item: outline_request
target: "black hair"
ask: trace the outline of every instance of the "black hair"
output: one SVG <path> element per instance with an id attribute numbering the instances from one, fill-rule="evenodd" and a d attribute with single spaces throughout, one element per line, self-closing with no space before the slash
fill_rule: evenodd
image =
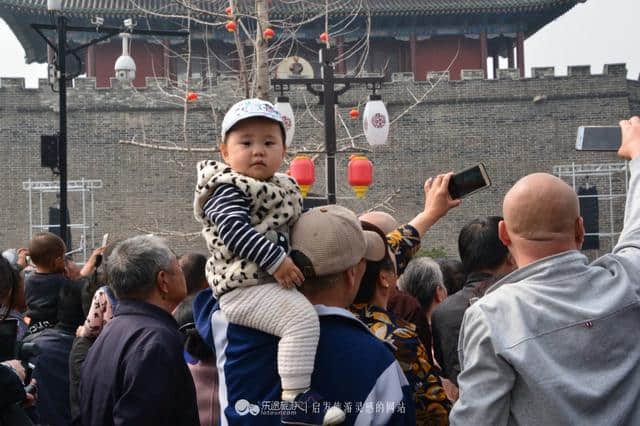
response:
<path id="1" fill-rule="evenodd" d="M 5 298 L 9 298 L 8 304 L 2 318 L 0 318 L 0 322 L 5 320 L 15 305 L 20 285 L 20 275 L 3 256 L 0 256 L 0 299 L 4 300 Z"/>
<path id="2" fill-rule="evenodd" d="M 378 261 L 366 261 L 366 267 L 365 272 L 361 281 L 359 289 L 353 303 L 369 303 L 373 297 L 375 290 L 377 280 L 381 270 L 394 270 L 394 265 L 390 257 L 386 237 L 382 231 L 376 226 L 368 222 L 362 221 L 361 222 L 363 230 L 368 231 L 372 231 L 378 234 L 384 243 L 385 250 L 385 254 L 382 260 Z"/>
<path id="3" fill-rule="evenodd" d="M 197 292 L 202 289 L 202 283 L 206 281 L 206 275 L 205 271 L 207 259 L 205 256 L 199 253 L 189 253 L 182 256 L 179 262 L 182 270 L 185 277 L 187 289 L 187 294 L 192 294 Z"/>
<path id="4" fill-rule="evenodd" d="M 438 258 L 436 261 L 440 267 L 443 275 L 443 283 L 447 290 L 449 296 L 459 291 L 464 284 L 465 279 L 464 266 L 460 260 L 448 258 Z"/>
<path id="5" fill-rule="evenodd" d="M 499 216 L 488 216 L 488 217 L 475 219 L 463 227 L 459 235 L 458 242 L 459 254 L 466 274 L 486 270 L 492 270 L 498 267 L 506 260 L 508 253 L 508 249 L 500 240 L 498 234 L 498 224 L 503 218 Z"/>
<path id="6" fill-rule="evenodd" d="M 184 348 L 189 354 L 201 361 L 212 361 L 215 356 L 213 351 L 202 338 L 195 327 L 192 302 L 196 295 L 192 294 L 186 297 L 175 309 L 173 315 L 177 322 L 181 331 L 185 336 Z"/>

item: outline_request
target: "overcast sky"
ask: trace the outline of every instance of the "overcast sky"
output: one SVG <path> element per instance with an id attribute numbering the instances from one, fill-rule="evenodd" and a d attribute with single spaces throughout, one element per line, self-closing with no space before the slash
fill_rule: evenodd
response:
<path id="1" fill-rule="evenodd" d="M 585 3 L 579 4 L 563 16 L 548 25 L 525 42 L 525 59 L 526 73 L 530 76 L 530 67 L 556 66 L 556 75 L 566 75 L 566 65 L 591 65 L 592 73 L 601 73 L 605 63 L 627 63 L 629 79 L 638 79 L 640 72 L 640 0 L 589 0 Z M 4 21 L 0 19 L 0 53 L 3 60 L 0 69 L 0 77 L 26 77 L 28 87 L 36 87 L 38 78 L 46 78 L 46 67 L 41 64 L 25 65 L 24 60 L 24 51 Z"/>

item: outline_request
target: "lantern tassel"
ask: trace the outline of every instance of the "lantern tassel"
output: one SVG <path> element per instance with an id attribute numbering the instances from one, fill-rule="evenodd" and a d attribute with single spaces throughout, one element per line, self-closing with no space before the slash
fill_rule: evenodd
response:
<path id="1" fill-rule="evenodd" d="M 307 195 L 311 186 L 312 185 L 299 185 L 300 191 L 303 198 L 306 198 Z"/>
<path id="2" fill-rule="evenodd" d="M 363 198 L 368 189 L 368 186 L 354 186 L 352 187 L 355 193 L 357 198 Z"/>

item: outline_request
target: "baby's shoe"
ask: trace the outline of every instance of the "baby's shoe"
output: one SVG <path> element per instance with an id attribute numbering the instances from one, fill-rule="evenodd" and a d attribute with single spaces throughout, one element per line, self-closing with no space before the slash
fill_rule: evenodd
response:
<path id="1" fill-rule="evenodd" d="M 323 398 L 315 392 L 309 390 L 298 395 L 293 403 L 289 403 L 285 411 L 281 416 L 281 420 L 282 424 L 289 425 L 320 426 L 341 424 L 345 419 L 345 414 L 343 410 L 335 406 L 327 406 Z"/>

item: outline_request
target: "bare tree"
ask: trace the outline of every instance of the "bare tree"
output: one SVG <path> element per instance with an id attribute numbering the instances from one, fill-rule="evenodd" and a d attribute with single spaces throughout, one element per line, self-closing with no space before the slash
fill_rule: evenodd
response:
<path id="1" fill-rule="evenodd" d="M 321 22 L 325 32 L 329 35 L 328 46 L 341 37 L 351 38 L 365 24 L 364 35 L 344 47 L 336 62 L 348 61 L 353 75 L 359 75 L 364 69 L 368 59 L 371 18 L 367 0 L 277 0 L 284 5 L 294 6 L 305 12 L 285 17 L 272 13 L 272 0 L 176 0 L 179 7 L 171 9 L 170 13 L 164 10 L 143 10 L 151 16 L 183 19 L 190 29 L 199 28 L 198 36 L 191 36 L 185 46 L 171 49 L 170 54 L 173 60 L 183 64 L 184 73 L 173 81 L 166 90 L 167 102 L 183 108 L 183 137 L 181 143 L 169 140 L 154 140 L 146 136 L 144 132 L 120 143 L 147 149 L 166 151 L 174 153 L 212 153 L 218 150 L 215 144 L 205 148 L 189 142 L 187 136 L 187 118 L 190 108 L 186 95 L 191 90 L 196 90 L 192 78 L 193 63 L 204 64 L 205 83 L 210 78 L 215 78 L 227 88 L 229 80 L 236 81 L 236 98 L 258 97 L 264 99 L 269 98 L 270 79 L 278 65 L 284 58 L 310 51 L 314 56 L 319 44 L 302 41 L 297 35 L 303 26 Z M 356 132 L 343 120 L 340 108 L 336 108 L 336 122 L 347 136 L 337 139 L 338 152 L 366 152 L 370 149 L 361 131 Z M 309 154 L 314 159 L 324 153 L 324 144 L 321 134 L 314 134 L 308 140 L 296 140 L 295 152 Z M 208 103 L 212 121 L 217 122 L 227 107 L 211 94 L 203 90 L 200 94 L 199 104 Z M 407 89 L 413 102 L 391 119 L 392 125 L 426 99 L 439 83 L 438 81 L 425 89 L 424 93 L 413 93 Z M 214 42 L 212 34 L 229 24 L 233 22 L 233 49 L 221 51 L 220 46 Z M 311 95 L 303 95 L 304 103 L 296 115 L 300 121 L 304 118 L 317 123 L 321 128 L 325 125 L 310 106 Z M 375 208 L 382 208 L 392 211 L 391 202 L 398 191 L 393 191 L 382 196 Z M 153 232 L 163 232 L 169 236 L 181 236 L 188 238 L 194 235 L 163 229 L 158 225 Z M 270 28 L 278 35 L 268 41 L 263 31 Z M 458 58 L 460 45 L 458 51 L 451 59 L 450 68 Z M 175 168 L 181 168 L 180 160 L 174 159 Z M 193 49 L 194 42 L 200 49 Z"/>

